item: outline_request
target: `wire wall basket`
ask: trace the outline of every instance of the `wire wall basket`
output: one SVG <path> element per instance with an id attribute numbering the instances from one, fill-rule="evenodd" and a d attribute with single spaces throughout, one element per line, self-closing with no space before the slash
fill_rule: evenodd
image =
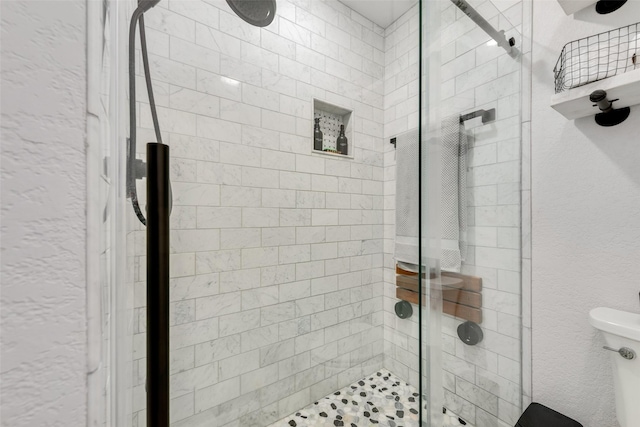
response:
<path id="1" fill-rule="evenodd" d="M 581 86 L 619 74 L 636 69 L 640 69 L 640 23 L 630 25 L 570 42 L 564 46 L 554 69 L 555 81 L 555 92 L 559 93 L 569 89 Z"/>

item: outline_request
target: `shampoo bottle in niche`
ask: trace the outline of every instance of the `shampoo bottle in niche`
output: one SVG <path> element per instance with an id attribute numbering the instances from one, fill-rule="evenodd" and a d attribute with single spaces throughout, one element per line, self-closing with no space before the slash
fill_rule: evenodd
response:
<path id="1" fill-rule="evenodd" d="M 345 135 L 344 130 L 344 125 L 340 125 L 340 133 L 338 137 L 336 142 L 337 150 L 340 154 L 347 155 L 348 153 L 348 141 Z"/>
<path id="2" fill-rule="evenodd" d="M 320 129 L 320 123 L 319 125 L 320 118 L 315 118 L 314 133 L 314 150 L 321 151 L 323 150 L 323 135 L 321 130 Z"/>

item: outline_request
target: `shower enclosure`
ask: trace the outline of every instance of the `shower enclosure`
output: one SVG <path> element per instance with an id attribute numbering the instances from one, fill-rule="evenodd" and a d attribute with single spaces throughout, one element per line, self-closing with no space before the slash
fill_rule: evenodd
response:
<path id="1" fill-rule="evenodd" d="M 173 206 L 170 220 L 169 299 L 169 410 L 171 426 L 369 425 L 376 422 L 391 426 L 446 425 L 454 416 L 473 426 L 513 426 L 521 411 L 527 384 L 523 383 L 521 283 L 521 126 L 522 25 L 523 3 L 515 1 L 502 11 L 489 1 L 468 2 L 487 23 L 512 38 L 519 53 L 511 56 L 451 0 L 408 2 L 398 17 L 384 28 L 337 0 L 278 0 L 272 22 L 262 28 L 244 22 L 226 2 L 213 0 L 163 0 L 145 14 L 150 69 L 162 139 L 169 147 Z M 135 2 L 104 1 L 103 86 L 106 171 L 104 235 L 110 249 L 104 259 L 104 360 L 107 397 L 105 425 L 147 426 L 147 232 L 129 205 L 125 190 L 127 110 L 126 33 Z M 156 142 L 140 54 L 136 51 L 137 157 L 145 160 L 146 142 Z M 455 185 L 446 185 L 443 136 L 452 130 L 457 142 Z M 457 225 L 454 246 L 461 260 L 459 265 L 444 264 L 440 256 L 452 243 L 442 224 L 453 217 Z M 479 325 L 483 338 L 473 346 L 458 333 L 459 325 Z M 396 315 L 396 302 L 409 300 L 414 314 L 405 319 Z M 335 153 L 340 125 L 348 141 L 348 153 Z M 314 147 L 314 119 L 321 119 L 322 151 Z M 137 181 L 140 206 L 146 211 L 145 179 Z M 442 196 L 455 191 L 455 213 Z M 412 224 L 410 236 L 401 234 L 400 222 Z"/>

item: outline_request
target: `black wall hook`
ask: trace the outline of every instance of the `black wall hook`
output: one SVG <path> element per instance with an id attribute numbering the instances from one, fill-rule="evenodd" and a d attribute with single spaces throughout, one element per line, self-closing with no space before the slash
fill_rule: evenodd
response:
<path id="1" fill-rule="evenodd" d="M 617 125 L 625 121 L 630 116 L 630 108 L 626 107 L 618 109 L 613 109 L 613 102 L 617 101 L 620 99 L 608 100 L 606 91 L 602 90 L 596 90 L 590 94 L 589 98 L 592 103 L 600 109 L 601 113 L 596 114 L 595 119 L 596 123 L 602 126 L 609 127 Z"/>

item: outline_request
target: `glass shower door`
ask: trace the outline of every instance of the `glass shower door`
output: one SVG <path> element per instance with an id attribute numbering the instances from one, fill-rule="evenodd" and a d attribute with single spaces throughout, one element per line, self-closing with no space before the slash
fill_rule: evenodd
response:
<path id="1" fill-rule="evenodd" d="M 423 244 L 423 252 L 440 253 L 437 264 L 424 289 L 426 300 L 422 324 L 424 373 L 432 378 L 425 378 L 422 390 L 432 411 L 429 415 L 432 426 L 463 421 L 472 427 L 514 426 L 522 410 L 521 234 L 521 56 L 518 50 L 522 42 L 520 31 L 522 4 L 516 1 L 506 10 L 499 10 L 492 2 L 435 1 L 425 2 L 430 26 L 424 27 L 425 83 L 426 92 L 425 137 L 430 153 L 438 158 L 437 174 L 427 173 L 422 194 L 423 224 L 432 224 L 424 231 L 428 234 L 437 230 L 437 234 Z M 504 36 L 488 27 L 504 31 Z M 440 240 L 440 248 L 433 244 L 434 240 Z"/>

